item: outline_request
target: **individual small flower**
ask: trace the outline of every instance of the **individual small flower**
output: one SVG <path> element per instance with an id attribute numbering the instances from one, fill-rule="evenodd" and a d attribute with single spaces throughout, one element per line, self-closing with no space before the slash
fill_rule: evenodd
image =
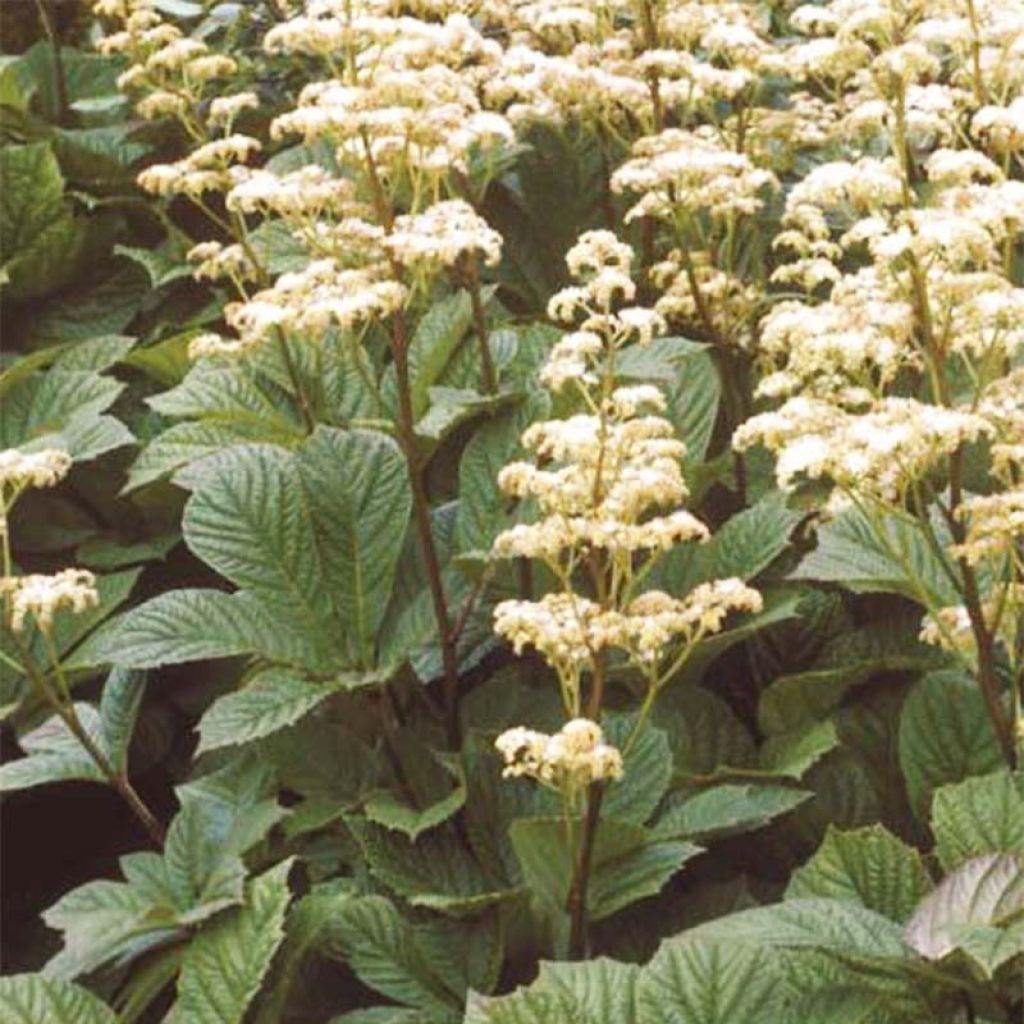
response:
<path id="1" fill-rule="evenodd" d="M 0 589 L 8 596 L 10 612 L 10 626 L 16 633 L 24 630 L 28 616 L 32 616 L 40 629 L 49 630 L 52 626 L 55 613 L 61 609 L 68 609 L 77 615 L 99 603 L 99 595 L 95 585 L 95 578 L 90 571 L 69 567 L 53 575 L 42 575 L 36 574 L 19 577 L 8 577 L 0 582 Z"/>
<path id="2" fill-rule="evenodd" d="M 66 452 L 56 449 L 45 449 L 34 452 L 24 452 L 17 449 L 8 449 L 0 452 L 0 488 L 10 488 L 17 491 L 27 488 L 45 488 L 54 486 L 66 476 L 72 464 L 72 459 Z"/>

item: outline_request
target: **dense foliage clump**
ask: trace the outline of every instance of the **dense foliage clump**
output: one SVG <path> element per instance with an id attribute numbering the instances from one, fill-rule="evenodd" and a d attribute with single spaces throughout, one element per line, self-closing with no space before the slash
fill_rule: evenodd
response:
<path id="1" fill-rule="evenodd" d="M 7 929 L 0 1021 L 379 1024 L 1008 1024 L 1024 1015 L 1024 12 L 1021 0 L 692 0 L 91 0 L 30 0 L 0 29 L 2 375 L 0 379 L 0 508 L 4 753 L 0 789 L 39 809 L 40 831 L 4 839 L 77 851 L 35 787 L 85 781 L 117 801 L 107 867 L 86 864 L 31 910 L 47 927 Z"/>

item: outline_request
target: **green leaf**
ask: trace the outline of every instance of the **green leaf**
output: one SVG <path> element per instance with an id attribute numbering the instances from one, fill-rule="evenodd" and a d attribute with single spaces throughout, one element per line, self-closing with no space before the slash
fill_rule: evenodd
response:
<path id="1" fill-rule="evenodd" d="M 643 898 L 656 895 L 685 862 L 701 852 L 701 848 L 690 843 L 659 838 L 654 832 L 624 821 L 602 818 L 595 837 L 588 897 L 588 918 L 597 921 Z M 564 911 L 574 871 L 582 826 L 578 819 L 570 823 L 571 843 L 563 818 L 518 818 L 510 828 L 509 835 L 527 885 L 536 898 L 549 909 L 558 912 Z"/>
<path id="2" fill-rule="evenodd" d="M 110 673 L 104 685 L 100 706 L 100 715 L 104 748 L 115 770 L 127 775 L 129 747 L 136 721 L 145 691 L 146 678 L 144 673 L 115 668 Z"/>
<path id="3" fill-rule="evenodd" d="M 289 630 L 286 617 L 283 622 L 275 609 L 268 608 L 258 596 L 244 591 L 233 594 L 212 590 L 181 589 L 165 593 L 131 610 L 92 653 L 95 661 L 106 659 L 127 668 L 150 668 L 204 659 L 257 654 L 272 660 L 301 665 L 316 657 L 315 638 Z"/>
<path id="4" fill-rule="evenodd" d="M 56 158 L 48 142 L 27 145 L 6 145 L 0 149 L 0 236 L 3 240 L 0 263 L 9 282 L 4 287 L 8 298 L 22 301 L 46 295 L 69 281 L 75 273 L 84 242 L 85 226 L 73 213 L 64 198 L 64 181 Z"/>
<path id="5" fill-rule="evenodd" d="M 7 1024 L 118 1024 L 118 1019 L 114 1012 L 87 990 L 69 982 L 36 974 L 21 974 L 0 977 L 0 1018 Z"/>
<path id="6" fill-rule="evenodd" d="M 105 783 L 106 778 L 61 718 L 56 714 L 40 726 L 20 739 L 20 743 L 27 756 L 0 765 L 0 792 L 21 790 L 61 781 L 77 780 Z M 83 726 L 93 739 L 102 744 L 99 717 L 94 708 L 86 704 L 76 704 L 75 709 Z"/>
<path id="7" fill-rule="evenodd" d="M 894 515 L 878 512 L 877 529 L 872 520 L 857 508 L 850 508 L 818 528 L 818 547 L 808 555 L 791 575 L 791 579 L 836 583 L 856 593 L 894 593 L 925 606 L 944 606 L 959 603 L 959 596 L 942 561 L 929 544 L 924 530 L 916 523 Z M 952 541 L 939 525 L 939 543 L 944 547 Z"/>
<path id="8" fill-rule="evenodd" d="M 653 959 L 640 973 L 637 995 L 639 1009 L 638 1024 L 737 1024 L 741 1021 L 772 1021 L 783 1005 L 784 990 L 780 988 L 778 973 L 772 969 L 770 951 L 750 945 L 738 945 L 700 940 L 685 933 L 678 938 L 664 942 Z"/>
<path id="9" fill-rule="evenodd" d="M 348 625 L 346 636 L 353 639 L 350 661 L 368 667 L 373 664 L 373 648 L 394 584 L 394 577 L 411 509 L 411 496 L 404 459 L 394 441 L 384 435 L 363 431 L 344 431 L 320 427 L 298 450 L 299 476 L 311 506 L 321 562 L 340 620 Z"/>
<path id="10" fill-rule="evenodd" d="M 761 770 L 771 774 L 796 779 L 802 778 L 810 768 L 837 746 L 839 742 L 834 722 L 825 720 L 769 737 L 759 750 Z"/>
<path id="11" fill-rule="evenodd" d="M 608 788 L 602 806 L 602 814 L 607 817 L 637 824 L 646 822 L 663 798 L 671 782 L 673 766 L 671 749 L 665 731 L 647 722 L 625 754 L 623 778 Z M 606 740 L 620 749 L 624 749 L 636 723 L 636 715 L 610 714 L 603 719 Z"/>
<path id="12" fill-rule="evenodd" d="M 911 621 L 901 618 L 871 623 L 858 629 L 844 630 L 825 642 L 814 663 L 808 669 L 776 679 L 762 693 L 758 709 L 758 722 L 766 733 L 776 733 L 811 724 L 827 716 L 840 705 L 851 691 L 884 673 L 927 671 L 943 664 L 945 659 L 941 652 L 920 643 L 917 638 L 921 621 L 916 617 Z"/>
<path id="13" fill-rule="evenodd" d="M 899 758 L 911 804 L 920 820 L 925 820 L 935 790 L 942 786 L 993 771 L 1002 764 L 1002 755 L 982 696 L 975 681 L 964 673 L 950 670 L 929 673 L 916 684 L 903 705 L 899 728 Z"/>
<path id="14" fill-rule="evenodd" d="M 424 807 L 413 807 L 390 790 L 375 790 L 367 798 L 362 811 L 368 820 L 392 830 L 400 831 L 415 841 L 421 833 L 440 825 L 454 816 L 466 802 L 466 788 L 461 782 L 441 798 Z"/>
<path id="15" fill-rule="evenodd" d="M 283 920 L 291 897 L 286 879 L 294 861 L 290 858 L 251 881 L 243 905 L 220 918 L 193 938 L 184 956 L 178 986 L 178 1013 L 191 1024 L 241 1024 L 247 1008 L 257 993 L 275 952 L 284 937 Z"/>
<path id="16" fill-rule="evenodd" d="M 348 819 L 347 824 L 359 843 L 373 875 L 414 906 L 435 910 L 453 917 L 472 916 L 492 905 L 510 900 L 515 893 L 489 877 L 451 828 L 431 830 L 413 841 L 402 834 L 358 819 Z"/>
<path id="17" fill-rule="evenodd" d="M 755 504 L 726 520 L 705 543 L 688 548 L 675 549 L 687 557 L 678 559 L 683 568 L 681 578 L 673 578 L 670 585 L 675 592 L 683 593 L 708 580 L 736 577 L 746 580 L 753 579 L 771 564 L 788 546 L 790 534 L 802 515 L 787 507 L 785 496 L 776 491 L 770 493 Z"/>
<path id="18" fill-rule="evenodd" d="M 858 905 L 834 899 L 799 898 L 763 907 L 751 908 L 701 924 L 683 935 L 709 941 L 753 946 L 764 949 L 816 950 L 849 957 L 905 959 L 908 954 L 899 925 L 883 916 Z"/>
<path id="19" fill-rule="evenodd" d="M 734 714 L 727 703 L 708 691 L 695 686 L 677 688 L 675 700 L 654 705 L 653 721 L 666 732 L 671 750 L 675 772 L 681 780 L 693 775 L 711 775 L 727 766 L 748 767 L 756 765 L 756 752 L 750 733 Z"/>
<path id="20" fill-rule="evenodd" d="M 1024 868 L 1020 857 L 1009 854 L 993 854 L 966 860 L 923 901 L 906 926 L 907 943 L 928 960 L 940 960 L 962 947 L 977 960 L 990 977 L 1000 965 L 1016 955 L 1024 954 L 1024 931 L 1009 932 L 1010 941 L 1000 942 L 1001 935 L 992 934 L 1024 916 Z"/>
<path id="21" fill-rule="evenodd" d="M 517 520 L 516 507 L 497 487 L 497 474 L 502 467 L 522 453 L 520 437 L 530 423 L 546 414 L 550 408 L 550 399 L 545 392 L 533 392 L 525 401 L 513 408 L 505 410 L 483 424 L 464 449 L 459 466 L 459 510 L 456 528 L 456 548 L 461 553 L 487 557 L 498 533 L 512 525 Z"/>
<path id="22" fill-rule="evenodd" d="M 985 776 L 978 776 L 939 788 L 933 797 L 931 823 L 936 842 L 936 852 L 944 868 L 952 869 L 968 858 L 990 853 L 1016 853 L 1024 856 L 1024 772 L 1011 773 L 1004 769 Z"/>
<path id="23" fill-rule="evenodd" d="M 799 806 L 813 795 L 808 791 L 777 786 L 727 783 L 713 786 L 705 791 L 671 804 L 655 825 L 656 835 L 666 838 L 681 838 L 699 842 L 704 842 L 758 829 Z"/>
<path id="24" fill-rule="evenodd" d="M 791 875 L 785 898 L 821 897 L 845 900 L 858 903 L 895 921 L 906 921 L 932 884 L 919 853 L 879 825 L 848 831 L 829 828 L 824 841 L 809 861 Z"/>
<path id="25" fill-rule="evenodd" d="M 258 674 L 241 689 L 217 699 L 206 712 L 199 724 L 200 740 L 197 754 L 227 746 L 238 745 L 260 739 L 297 722 L 342 687 L 339 683 L 314 682 L 286 669 L 268 669 Z"/>
<path id="26" fill-rule="evenodd" d="M 538 978 L 530 985 L 498 998 L 471 998 L 464 1024 L 581 1024 L 640 1024 L 636 1012 L 638 981 L 642 975 L 636 965 L 621 963 L 602 956 L 579 963 L 541 962 Z"/>
<path id="27" fill-rule="evenodd" d="M 399 1003 L 437 1015 L 441 1021 L 458 1021 L 459 1002 L 437 977 L 414 939 L 410 922 L 403 918 L 392 902 L 381 896 L 352 897 L 341 905 L 329 925 L 326 938 L 327 951 L 345 961 L 363 983 Z"/>

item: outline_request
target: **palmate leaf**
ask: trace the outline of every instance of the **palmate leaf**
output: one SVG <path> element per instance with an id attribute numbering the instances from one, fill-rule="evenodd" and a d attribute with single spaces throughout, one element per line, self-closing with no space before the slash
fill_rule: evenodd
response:
<path id="1" fill-rule="evenodd" d="M 36 974 L 21 974 L 0 977 L 0 1019 L 6 1024 L 117 1024 L 118 1019 L 114 1012 L 86 989 L 69 982 Z"/>
<path id="2" fill-rule="evenodd" d="M 1002 755 L 982 696 L 975 681 L 961 672 L 948 670 L 929 673 L 916 684 L 903 705 L 899 728 L 899 759 L 911 804 L 920 820 L 925 820 L 934 791 L 940 787 L 995 770 L 1002 762 Z"/>
<path id="3" fill-rule="evenodd" d="M 878 824 L 870 827 L 848 831 L 830 828 L 823 842 L 811 859 L 792 875 L 786 891 L 786 898 L 824 897 L 854 902 L 896 921 L 905 922 L 931 887 L 930 879 L 919 853 Z"/>
<path id="4" fill-rule="evenodd" d="M 240 1024 L 270 965 L 270 961 L 284 936 L 284 920 L 290 898 L 287 877 L 294 861 L 290 858 L 250 882 L 244 903 L 201 931 L 192 939 L 184 956 L 178 986 L 178 1004 L 175 1011 L 183 1021 L 196 1024 Z"/>
<path id="5" fill-rule="evenodd" d="M 940 960 L 960 948 L 977 961 L 990 977 L 1003 964 L 1015 956 L 1024 955 L 1024 864 L 1021 857 L 1010 854 L 992 854 L 967 860 L 943 880 L 939 885 L 920 905 L 906 926 L 906 941 L 927 960 Z"/>

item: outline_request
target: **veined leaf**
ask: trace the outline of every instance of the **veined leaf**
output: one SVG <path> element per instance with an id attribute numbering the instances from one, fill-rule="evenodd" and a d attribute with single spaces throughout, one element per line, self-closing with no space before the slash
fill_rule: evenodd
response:
<path id="1" fill-rule="evenodd" d="M 220 918 L 193 938 L 184 956 L 178 986 L 178 1013 L 191 1024 L 241 1024 L 247 1008 L 257 993 L 275 952 L 284 937 L 284 918 L 290 898 L 287 877 L 294 861 L 289 859 L 262 874 L 251 882 L 243 905 Z"/>
<path id="2" fill-rule="evenodd" d="M 1024 864 L 1019 856 L 1008 854 L 993 854 L 966 860 L 922 902 L 906 927 L 907 942 L 927 960 L 940 960 L 960 947 L 974 957 L 990 977 L 1000 965 L 1015 956 L 1024 954 L 1024 930 L 1004 928 L 1024 916 Z"/>
<path id="3" fill-rule="evenodd" d="M 793 874 L 786 891 L 786 898 L 823 897 L 845 900 L 858 903 L 895 921 L 906 921 L 932 884 L 919 854 L 881 826 L 875 826 L 845 832 L 830 827 L 822 844 L 808 862 Z"/>
<path id="4" fill-rule="evenodd" d="M 579 963 L 541 962 L 538 978 L 530 985 L 503 996 L 491 999 L 473 997 L 468 1006 L 464 1024 L 569 1024 L 639 1024 L 637 1013 L 637 991 L 642 972 L 634 965 L 621 963 L 602 956 Z"/>
<path id="5" fill-rule="evenodd" d="M 319 554 L 339 618 L 348 626 L 345 636 L 351 638 L 350 663 L 370 667 L 373 663 L 373 648 L 393 587 L 396 568 L 411 509 L 411 496 L 404 459 L 394 441 L 384 435 L 363 431 L 341 431 L 321 427 L 298 450 L 299 475 L 310 504 Z"/>
<path id="6" fill-rule="evenodd" d="M 379 896 L 352 897 L 340 906 L 328 927 L 326 937 L 328 951 L 346 961 L 365 984 L 402 1004 L 437 1016 L 440 1021 L 458 1021 L 459 1002 L 436 976 L 414 940 L 412 928 L 389 900 Z"/>
<path id="7" fill-rule="evenodd" d="M 784 1004 L 785 989 L 781 986 L 778 972 L 772 968 L 770 951 L 751 945 L 734 945 L 722 942 L 704 941 L 684 933 L 679 938 L 667 940 L 640 974 L 637 992 L 639 1010 L 637 1024 L 737 1024 L 741 1021 L 773 1021 Z"/>
<path id="8" fill-rule="evenodd" d="M 990 853 L 1014 853 L 1024 856 L 1024 772 L 1012 773 L 1004 769 L 985 776 L 977 776 L 938 789 L 933 797 L 931 823 L 936 842 L 936 851 L 942 866 L 949 870 L 969 858 Z"/>
<path id="9" fill-rule="evenodd" d="M 900 517 L 879 513 L 877 524 L 857 508 L 851 508 L 818 528 L 818 547 L 808 555 L 791 575 L 791 579 L 836 583 L 858 593 L 894 593 L 921 604 L 941 607 L 958 603 L 959 597 L 942 559 L 929 544 L 924 530 L 918 525 Z M 939 541 L 945 548 L 952 540 L 940 533 Z"/>
<path id="10" fill-rule="evenodd" d="M 0 977 L 0 1018 L 7 1024 L 118 1024 L 118 1019 L 114 1012 L 86 989 L 69 982 L 36 974 L 21 974 Z"/>
<path id="11" fill-rule="evenodd" d="M 779 786 L 723 783 L 671 804 L 655 825 L 655 832 L 663 838 L 682 838 L 700 843 L 758 829 L 799 806 L 813 795 L 808 791 Z"/>
<path id="12" fill-rule="evenodd" d="M 106 778 L 61 718 L 56 714 L 40 726 L 20 739 L 20 743 L 27 756 L 0 765 L 0 792 L 20 790 L 61 781 L 77 780 L 105 783 Z M 100 717 L 91 705 L 80 703 L 75 705 L 75 710 L 83 726 L 93 739 L 102 747 Z"/>
<path id="13" fill-rule="evenodd" d="M 683 841 L 661 838 L 651 831 L 629 823 L 606 818 L 601 821 L 596 834 L 588 896 L 588 917 L 595 922 L 645 897 L 656 895 L 685 862 L 700 853 L 702 848 Z M 573 876 L 582 825 L 578 820 L 572 821 L 570 836 L 566 834 L 565 822 L 560 818 L 521 818 L 512 823 L 509 834 L 527 885 L 536 898 L 550 910 L 561 913 L 565 908 Z"/>
<path id="14" fill-rule="evenodd" d="M 911 804 L 919 818 L 925 821 L 934 791 L 939 787 L 993 771 L 1002 764 L 1002 755 L 982 696 L 975 681 L 961 672 L 948 670 L 929 673 L 916 684 L 904 703 L 900 718 L 899 735 L 899 758 Z"/>
<path id="15" fill-rule="evenodd" d="M 341 688 L 338 684 L 312 681 L 294 672 L 281 669 L 269 669 L 260 673 L 239 690 L 218 698 L 205 713 L 199 725 L 201 740 L 196 754 L 226 746 L 238 745 L 260 739 L 295 723 Z"/>

